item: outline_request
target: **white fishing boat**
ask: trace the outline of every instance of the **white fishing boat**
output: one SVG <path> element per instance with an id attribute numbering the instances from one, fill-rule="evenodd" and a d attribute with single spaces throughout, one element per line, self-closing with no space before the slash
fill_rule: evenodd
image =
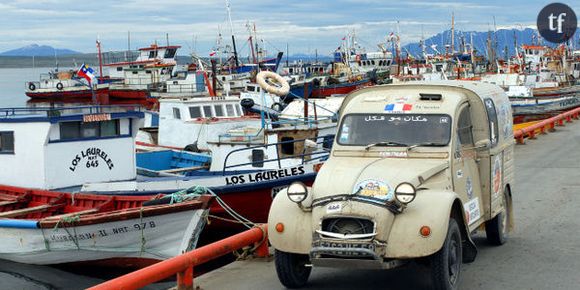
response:
<path id="1" fill-rule="evenodd" d="M 0 234 L 3 242 L 0 246 L 0 258 L 21 263 L 42 265 L 78 262 L 93 262 L 97 261 L 101 264 L 120 266 L 143 266 L 176 256 L 195 247 L 199 236 L 205 224 L 211 196 L 194 197 L 187 201 L 169 203 L 152 196 L 132 197 L 118 196 L 102 196 L 86 194 L 75 194 L 4 186 L 0 186 Z"/>

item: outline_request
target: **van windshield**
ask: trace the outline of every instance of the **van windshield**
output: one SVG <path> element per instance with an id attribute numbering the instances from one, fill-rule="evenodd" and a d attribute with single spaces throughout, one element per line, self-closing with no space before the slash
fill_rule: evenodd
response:
<path id="1" fill-rule="evenodd" d="M 451 128 L 451 116 L 443 114 L 351 114 L 344 117 L 341 126 L 338 137 L 338 143 L 342 145 L 347 145 L 366 146 L 370 144 L 381 143 L 386 144 L 386 146 L 410 146 L 420 144 L 424 144 L 424 146 L 443 146 L 448 144 L 450 140 Z"/>

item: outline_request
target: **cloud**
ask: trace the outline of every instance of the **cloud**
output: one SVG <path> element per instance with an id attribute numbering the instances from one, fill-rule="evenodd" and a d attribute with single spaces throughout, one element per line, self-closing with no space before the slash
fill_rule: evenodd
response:
<path id="1" fill-rule="evenodd" d="M 312 51 L 316 48 L 320 51 L 330 52 L 340 44 L 340 38 L 353 29 L 364 45 L 373 49 L 391 31 L 401 31 L 401 42 L 417 41 L 423 32 L 426 37 L 450 28 L 450 13 L 455 10 L 456 28 L 460 30 L 487 30 L 495 15 L 498 26 L 531 25 L 542 5 L 528 3 L 523 0 L 506 1 L 490 0 L 483 4 L 471 1 L 454 2 L 449 0 L 445 2 L 371 0 L 336 0 L 332 2 L 296 0 L 285 3 L 268 0 L 253 0 L 250 6 L 246 0 L 231 0 L 231 15 L 235 33 L 242 49 L 249 34 L 246 23 L 255 21 L 259 40 L 263 39 L 269 51 L 285 47 L 287 43 L 295 53 Z M 191 46 L 192 38 L 198 39 L 196 47 L 202 55 L 215 45 L 219 27 L 223 35 L 223 42 L 229 42 L 230 32 L 225 2 L 221 0 L 127 0 L 123 1 L 105 0 L 82 2 L 75 0 L 4 0 L 0 5 L 3 16 L 0 20 L 0 51 L 12 49 L 17 45 L 34 43 L 55 45 L 85 52 L 95 52 L 94 42 L 98 35 L 106 49 L 117 50 L 127 49 L 127 30 L 131 32 L 132 47 L 146 46 L 157 40 L 164 41 L 167 32 L 171 42 L 185 46 Z"/>

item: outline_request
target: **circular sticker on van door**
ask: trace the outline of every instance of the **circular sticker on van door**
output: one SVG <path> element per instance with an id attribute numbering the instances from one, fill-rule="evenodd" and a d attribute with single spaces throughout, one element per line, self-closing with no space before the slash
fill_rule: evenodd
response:
<path id="1" fill-rule="evenodd" d="M 394 197 L 394 193 L 391 187 L 387 183 L 374 179 L 369 179 L 358 182 L 353 189 L 353 194 L 357 194 L 362 196 L 366 196 L 380 199 L 385 200 L 392 200 Z"/>

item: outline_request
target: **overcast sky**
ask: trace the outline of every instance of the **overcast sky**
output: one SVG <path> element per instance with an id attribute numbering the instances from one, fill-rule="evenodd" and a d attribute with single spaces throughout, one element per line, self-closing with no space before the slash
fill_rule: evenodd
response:
<path id="1" fill-rule="evenodd" d="M 231 13 L 239 48 L 247 49 L 245 42 L 248 36 L 247 21 L 255 22 L 259 38 L 265 39 L 265 48 L 271 52 L 285 49 L 287 42 L 291 53 L 314 53 L 315 47 L 321 55 L 328 55 L 337 47 L 348 30 L 355 30 L 362 46 L 373 48 L 395 29 L 398 20 L 402 43 L 420 40 L 422 30 L 427 37 L 450 28 L 452 10 L 455 12 L 456 29 L 485 31 L 493 27 L 494 15 L 498 27 L 535 27 L 536 17 L 540 10 L 551 2 L 530 0 L 447 1 L 442 2 L 426 0 L 415 1 L 363 0 L 343 0 L 323 1 L 303 0 L 281 1 L 253 0 L 231 0 Z M 95 39 L 99 36 L 105 50 L 125 50 L 127 46 L 127 32 L 131 31 L 131 48 L 147 46 L 155 41 L 165 44 L 165 33 L 169 34 L 170 43 L 184 46 L 179 53 L 185 55 L 194 48 L 201 56 L 207 56 L 215 44 L 220 26 L 225 41 L 229 42 L 230 32 L 224 0 L 99 0 L 95 1 L 61 0 L 0 0 L 0 52 L 34 43 L 86 52 L 95 52 Z M 563 0 L 569 5 L 580 15 L 580 1 Z"/>

